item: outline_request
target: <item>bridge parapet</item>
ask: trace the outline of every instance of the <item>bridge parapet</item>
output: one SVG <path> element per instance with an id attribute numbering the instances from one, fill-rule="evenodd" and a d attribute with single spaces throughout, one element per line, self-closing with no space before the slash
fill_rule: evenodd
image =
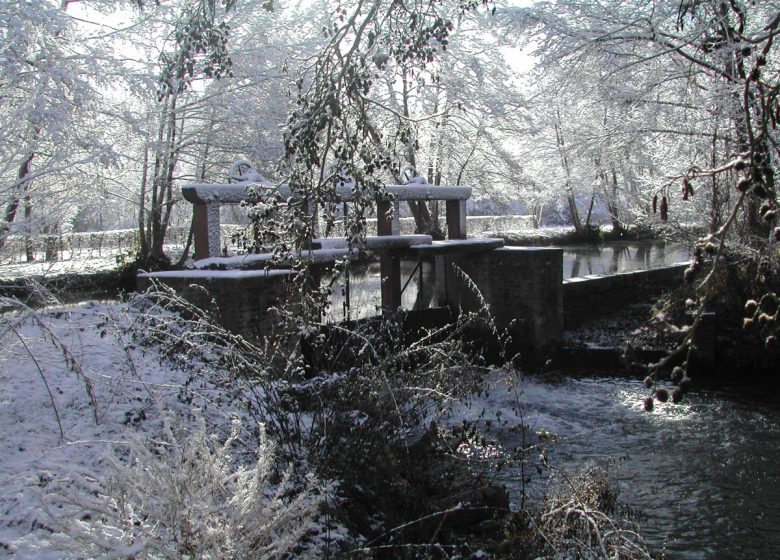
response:
<path id="1" fill-rule="evenodd" d="M 193 205 L 193 226 L 195 246 L 195 259 L 221 256 L 220 232 L 220 205 L 225 204 L 237 204 L 247 201 L 260 201 L 273 195 L 286 199 L 298 197 L 286 184 L 276 186 L 266 183 L 247 182 L 223 184 L 184 184 L 181 189 L 184 198 Z M 399 206 L 400 201 L 444 201 L 446 205 L 446 219 L 449 239 L 465 239 L 467 235 L 466 204 L 472 193 L 471 187 L 434 185 L 414 183 L 405 185 L 385 185 L 385 192 L 390 195 L 390 200 L 377 200 L 377 231 L 380 236 L 400 235 Z M 355 197 L 354 184 L 344 184 L 336 187 L 332 203 L 350 202 Z"/>

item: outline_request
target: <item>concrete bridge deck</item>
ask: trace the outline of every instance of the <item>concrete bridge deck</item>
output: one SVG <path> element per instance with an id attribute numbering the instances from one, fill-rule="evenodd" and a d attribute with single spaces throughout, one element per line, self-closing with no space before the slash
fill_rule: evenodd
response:
<path id="1" fill-rule="evenodd" d="M 220 236 L 220 207 L 224 204 L 239 204 L 243 202 L 257 202 L 275 197 L 286 200 L 300 199 L 303 195 L 287 186 L 248 182 L 235 184 L 184 184 L 181 189 L 184 198 L 193 205 L 193 228 L 195 240 L 195 259 L 221 256 L 222 252 Z M 466 201 L 471 197 L 471 187 L 411 183 L 404 185 L 387 185 L 377 194 L 376 207 L 377 229 L 379 236 L 396 236 L 400 234 L 400 219 L 399 202 L 404 201 L 444 201 L 445 205 L 447 230 L 449 239 L 463 239 L 467 238 Z M 354 184 L 343 184 L 333 187 L 330 198 L 333 203 L 346 203 L 354 200 L 356 188 Z"/>
<path id="2" fill-rule="evenodd" d="M 581 300 L 589 298 L 582 282 L 563 283 L 563 251 L 558 248 L 504 247 L 502 239 L 466 239 L 466 201 L 472 192 L 470 188 L 412 184 L 387 186 L 376 202 L 378 236 L 367 238 L 365 248 L 378 254 L 380 262 L 381 309 L 387 314 L 399 309 L 404 286 L 400 267 L 402 259 L 417 260 L 420 272 L 424 263 L 431 268 L 437 294 L 435 304 L 447 306 L 453 313 L 476 311 L 488 307 L 494 326 L 507 335 L 509 353 L 518 352 L 537 360 L 554 353 L 562 342 L 564 317 L 564 293 Z M 219 222 L 219 205 L 261 200 L 266 196 L 297 197 L 288 187 L 254 183 L 218 185 L 190 184 L 182 188 L 183 196 L 192 203 L 196 251 L 196 269 L 139 275 L 140 288 L 154 281 L 164 281 L 197 303 L 205 291 L 216 303 L 226 327 L 255 339 L 274 330 L 273 318 L 267 310 L 297 296 L 289 288 L 293 264 L 303 263 L 315 270 L 324 269 L 338 259 L 355 259 L 359 254 L 342 239 L 310 239 L 306 249 L 289 256 L 289 262 L 273 263 L 271 254 L 222 257 Z M 448 240 L 435 242 L 426 235 L 400 236 L 398 204 L 404 200 L 443 200 L 446 204 Z M 334 190 L 334 201 L 347 202 L 354 197 L 353 185 L 341 185 Z"/>

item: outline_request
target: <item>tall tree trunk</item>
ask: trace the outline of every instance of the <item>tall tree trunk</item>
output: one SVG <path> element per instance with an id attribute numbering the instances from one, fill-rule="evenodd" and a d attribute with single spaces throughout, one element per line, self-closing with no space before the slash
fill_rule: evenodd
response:
<path id="1" fill-rule="evenodd" d="M 606 169 L 602 166 L 600 158 L 596 157 L 594 162 L 601 185 L 605 205 L 610 215 L 613 233 L 618 236 L 622 236 L 624 232 L 624 227 L 619 218 L 619 200 L 617 173 L 614 165 L 610 166 L 609 177 Z"/>
<path id="2" fill-rule="evenodd" d="M 164 197 L 161 203 L 161 208 L 164 208 L 160 229 L 161 235 L 159 242 L 160 255 L 162 256 L 163 252 L 163 244 L 169 227 L 175 200 L 173 184 L 174 180 L 175 172 L 181 147 L 181 139 L 183 138 L 184 122 L 184 115 L 180 112 L 176 110 L 176 98 L 174 98 L 173 109 L 171 114 L 170 125 L 172 132 L 171 139 L 168 149 L 168 156 L 165 179 L 165 186 Z"/>
<path id="3" fill-rule="evenodd" d="M 139 256 L 146 256 L 149 252 L 149 245 L 147 236 L 146 221 L 146 200 L 148 184 L 149 146 L 147 142 L 144 149 L 143 168 L 141 180 L 140 201 L 138 218 L 139 236 Z"/>
<path id="4" fill-rule="evenodd" d="M 51 262 L 59 260 L 59 252 L 60 246 L 58 232 L 59 234 L 59 226 L 48 226 L 48 225 L 43 228 L 44 238 L 44 258 L 46 262 Z"/>
<path id="5" fill-rule="evenodd" d="M 184 125 L 179 117 L 177 109 L 177 94 L 173 92 L 164 99 L 160 111 L 153 165 L 149 171 L 149 147 L 144 153 L 144 174 L 142 178 L 142 187 L 141 210 L 139 218 L 139 227 L 141 235 L 141 258 L 159 264 L 167 260 L 164 251 L 164 241 L 170 221 L 174 203 L 173 182 L 180 146 L 180 126 Z"/>
<path id="6" fill-rule="evenodd" d="M 709 230 L 712 234 L 720 229 L 728 212 L 728 207 L 730 203 L 730 187 L 722 188 L 718 176 L 714 173 L 710 178 L 710 219 Z M 713 133 L 710 158 L 710 168 L 717 168 L 718 158 L 718 144 L 720 139 L 717 127 Z M 724 144 L 723 153 L 728 153 L 728 138 L 723 139 Z"/>
<path id="7" fill-rule="evenodd" d="M 532 218 L 532 224 L 534 229 L 540 229 L 545 205 L 542 201 L 542 203 L 535 203 L 530 205 L 530 209 Z"/>
<path id="8" fill-rule="evenodd" d="M 564 174 L 564 188 L 566 195 L 566 200 L 570 211 L 572 222 L 578 237 L 585 239 L 587 236 L 580 217 L 576 202 L 575 194 L 571 185 L 571 175 L 567 152 L 566 151 L 565 142 L 561 126 L 561 118 L 560 111 L 556 110 L 556 121 L 554 125 L 556 136 L 556 144 Z"/>
<path id="9" fill-rule="evenodd" d="M 407 201 L 411 212 L 415 220 L 415 232 L 430 234 L 433 232 L 433 222 L 428 208 L 425 202 Z M 404 116 L 409 120 L 411 117 L 409 107 L 409 92 L 408 77 L 405 68 L 402 75 L 402 107 Z M 406 143 L 406 155 L 408 163 L 417 168 L 416 156 L 414 146 L 414 141 L 410 141 Z"/>
<path id="10" fill-rule="evenodd" d="M 198 177 L 198 181 L 203 184 L 206 180 L 209 154 L 212 146 L 212 139 L 214 123 L 214 115 L 212 110 L 211 117 L 208 122 L 208 130 L 203 147 L 203 153 L 201 157 L 201 163 Z M 191 221 L 187 239 L 182 254 L 179 259 L 175 264 L 176 267 L 182 267 L 185 263 L 189 255 L 194 236 L 194 216 Z"/>
<path id="11" fill-rule="evenodd" d="M 431 136 L 429 147 L 430 158 L 427 175 L 428 181 L 437 186 L 441 186 L 442 176 L 442 164 L 444 157 L 444 131 L 447 120 L 447 113 L 445 113 L 436 121 L 434 132 Z M 433 225 L 433 234 L 435 238 L 443 238 L 444 236 L 439 225 L 440 207 L 439 201 L 430 201 L 431 220 Z M 441 91 L 441 87 L 439 82 L 437 82 L 437 91 L 433 111 L 434 114 L 438 114 L 441 106 L 440 97 L 447 94 Z M 446 96 L 443 102 L 446 103 Z"/>
<path id="12" fill-rule="evenodd" d="M 24 198 L 24 216 L 26 224 L 25 233 L 25 249 L 27 262 L 32 262 L 36 260 L 35 250 L 32 243 L 31 234 L 31 222 L 33 207 L 31 196 L 28 193 Z"/>
<path id="13" fill-rule="evenodd" d="M 608 208 L 612 223 L 613 232 L 622 237 L 625 232 L 625 228 L 620 219 L 619 192 L 618 185 L 618 181 L 616 169 L 612 166 L 611 171 L 612 181 L 611 196 Z"/>
<path id="14" fill-rule="evenodd" d="M 7 236 L 10 232 L 10 225 L 15 221 L 19 206 L 24 198 L 26 201 L 30 195 L 25 195 L 29 190 L 31 183 L 27 178 L 30 175 L 31 167 L 35 154 L 33 151 L 23 160 L 18 169 L 16 185 L 13 187 L 11 199 L 8 203 L 4 215 L 4 220 L 0 232 L 0 250 L 5 245 Z"/>
<path id="15" fill-rule="evenodd" d="M 166 136 L 166 127 L 170 100 L 170 96 L 166 96 L 159 117 L 159 121 L 157 127 L 157 140 L 154 151 L 154 162 L 151 175 L 151 191 L 149 194 L 149 202 L 150 206 L 146 218 L 147 251 L 143 255 L 143 259 L 154 259 L 155 244 L 158 234 L 158 229 L 160 210 L 157 203 L 159 196 L 161 170 L 164 164 L 164 148 Z"/>

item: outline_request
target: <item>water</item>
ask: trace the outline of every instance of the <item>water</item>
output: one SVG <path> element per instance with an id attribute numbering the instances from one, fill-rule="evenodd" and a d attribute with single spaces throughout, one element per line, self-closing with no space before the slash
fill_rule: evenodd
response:
<path id="1" fill-rule="evenodd" d="M 349 283 L 349 310 L 345 305 L 347 300 L 345 282 L 342 278 L 332 284 L 331 304 L 326 314 L 326 320 L 335 321 L 361 319 L 381 314 L 381 287 L 380 264 L 376 262 L 362 265 L 354 265 L 350 272 Z M 406 309 L 423 309 L 430 306 L 433 295 L 433 272 L 431 263 L 422 262 L 422 284 L 424 291 L 420 294 L 420 269 L 417 261 L 401 260 L 401 286 L 406 285 L 401 298 L 401 305 Z M 324 282 L 330 282 L 330 278 L 326 278 Z"/>
<path id="2" fill-rule="evenodd" d="M 652 414 L 642 411 L 641 399 L 647 394 L 640 381 L 615 378 L 560 378 L 547 381 L 523 379 L 510 388 L 498 382 L 485 398 L 455 412 L 455 418 L 477 420 L 483 407 L 490 418 L 498 409 L 509 423 L 524 421 L 534 432 L 542 427 L 562 437 L 549 451 L 552 466 L 574 472 L 590 461 L 610 458 L 615 460 L 612 470 L 620 495 L 620 502 L 638 513 L 641 531 L 655 554 L 664 552 L 669 559 L 757 559 L 780 558 L 780 467 L 780 406 L 746 394 L 704 391 L 695 393 L 682 405 L 657 405 Z M 496 429 L 493 421 L 493 433 L 504 446 L 518 446 L 520 437 L 506 428 Z M 504 480 L 517 499 L 520 487 L 516 473 Z M 528 489 L 532 498 L 544 490 L 541 482 L 532 483 Z M 518 391 L 524 415 L 512 411 L 518 402 L 513 391 Z"/>
<path id="3" fill-rule="evenodd" d="M 689 260 L 691 254 L 688 249 L 661 241 L 622 242 L 618 241 L 597 246 L 587 245 L 563 246 L 563 279 L 589 275 L 606 275 L 635 270 L 655 268 Z M 336 321 L 347 319 L 360 319 L 377 315 L 381 306 L 381 283 L 379 262 L 360 265 L 354 265 L 350 275 L 349 309 L 345 308 L 346 296 L 345 284 L 342 278 L 332 285 L 331 305 L 325 320 Z M 402 285 L 407 284 L 402 296 L 402 306 L 407 309 L 428 308 L 433 297 L 432 289 L 434 278 L 431 263 L 422 263 L 422 285 L 425 293 L 419 294 L 420 276 L 416 261 L 402 261 L 401 266 Z"/>
<path id="4" fill-rule="evenodd" d="M 581 245 L 561 246 L 564 252 L 563 261 L 563 279 L 591 275 L 609 275 L 621 272 L 649 269 L 673 264 L 690 260 L 691 255 L 690 250 L 675 244 L 668 244 L 663 241 L 618 241 L 599 245 Z"/>

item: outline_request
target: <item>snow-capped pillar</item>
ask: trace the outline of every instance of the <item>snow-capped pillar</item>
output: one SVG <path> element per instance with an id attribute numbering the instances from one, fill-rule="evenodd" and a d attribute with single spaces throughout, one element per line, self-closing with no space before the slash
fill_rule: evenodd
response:
<path id="1" fill-rule="evenodd" d="M 448 234 L 448 239 L 467 239 L 466 200 L 446 200 L 446 215 Z"/>
<path id="2" fill-rule="evenodd" d="M 377 201 L 377 233 L 379 236 L 400 235 L 400 220 L 399 205 L 398 201 L 383 201 Z"/>
<path id="3" fill-rule="evenodd" d="M 195 249 L 195 260 L 213 257 L 219 257 L 221 254 L 220 213 L 220 206 L 219 202 L 212 202 L 210 203 L 199 203 L 193 204 L 193 230 Z"/>

